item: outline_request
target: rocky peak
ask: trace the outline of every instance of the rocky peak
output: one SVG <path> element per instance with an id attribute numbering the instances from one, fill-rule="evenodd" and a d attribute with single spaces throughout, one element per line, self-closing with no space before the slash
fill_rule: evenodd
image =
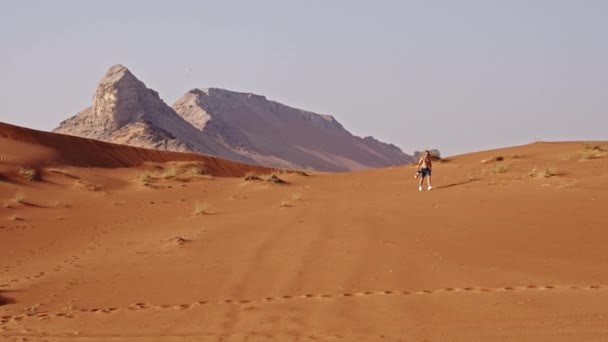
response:
<path id="1" fill-rule="evenodd" d="M 147 88 L 144 83 L 139 80 L 125 67 L 121 65 L 115 65 L 109 69 L 99 83 L 94 96 L 93 115 L 96 120 L 100 120 L 105 129 L 116 130 L 133 122 L 144 120 L 149 121 L 158 121 L 152 116 L 157 114 L 157 110 L 166 111 L 166 104 L 161 100 L 156 91 Z"/>
<path id="2" fill-rule="evenodd" d="M 206 111 L 200 99 L 209 95 L 205 90 L 197 89 L 192 89 L 174 103 L 173 109 L 182 116 L 182 118 L 188 122 L 197 129 L 202 131 L 211 119 L 211 115 Z"/>

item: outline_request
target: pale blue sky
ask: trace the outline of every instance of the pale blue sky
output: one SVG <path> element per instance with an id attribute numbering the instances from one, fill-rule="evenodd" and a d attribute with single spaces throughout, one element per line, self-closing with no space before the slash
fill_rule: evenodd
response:
<path id="1" fill-rule="evenodd" d="M 12 1 L 0 0 L 0 121 L 46 130 L 54 128 L 59 122 L 90 105 L 96 84 L 110 65 L 122 63 L 170 104 L 190 88 L 218 87 L 261 94 L 279 102 L 320 113 L 332 114 L 356 135 L 372 135 L 398 145 L 406 152 L 429 147 L 451 154 L 541 140 L 608 140 L 608 0 L 566 1 L 552 0 L 355 1 L 351 0 L 273 1 Z"/>

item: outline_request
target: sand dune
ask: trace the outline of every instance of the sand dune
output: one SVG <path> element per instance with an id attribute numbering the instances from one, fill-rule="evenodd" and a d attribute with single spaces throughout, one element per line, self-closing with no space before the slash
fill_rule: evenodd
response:
<path id="1" fill-rule="evenodd" d="M 459 156 L 435 165 L 434 191 L 418 192 L 412 166 L 338 174 L 279 174 L 288 184 L 280 185 L 228 177 L 256 170 L 243 165 L 196 156 L 146 151 L 1 125 L 0 136 L 13 141 L 12 155 L 36 157 L 51 150 L 52 165 L 43 163 L 42 181 L 32 183 L 12 174 L 0 182 L 0 262 L 0 341 L 533 341 L 608 341 L 608 256 L 605 245 L 608 223 L 605 213 L 608 196 L 608 143 L 542 143 Z M 212 167 L 215 177 L 188 172 L 190 164 L 201 161 Z"/>
<path id="2" fill-rule="evenodd" d="M 109 143 L 60 134 L 38 131 L 2 123 L 0 123 L 0 138 L 3 142 L 0 146 L 0 157 L 4 157 L 10 164 L 39 165 L 65 165 L 83 167 L 99 167 L 108 168 L 141 166 L 145 163 L 158 162 L 183 161 L 204 163 L 207 173 L 218 176 L 236 177 L 241 176 L 248 172 L 270 172 L 269 168 L 253 166 L 202 155 L 153 150 Z"/>

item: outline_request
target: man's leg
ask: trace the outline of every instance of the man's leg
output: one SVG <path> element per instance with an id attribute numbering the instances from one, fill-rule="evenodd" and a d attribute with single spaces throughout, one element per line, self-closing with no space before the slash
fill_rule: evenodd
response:
<path id="1" fill-rule="evenodd" d="M 422 190 L 423 183 L 425 176 L 423 172 L 420 176 L 419 187 L 419 191 L 423 191 Z"/>
<path id="2" fill-rule="evenodd" d="M 431 190 L 432 189 L 431 182 L 431 176 L 429 173 L 428 178 L 428 190 Z"/>

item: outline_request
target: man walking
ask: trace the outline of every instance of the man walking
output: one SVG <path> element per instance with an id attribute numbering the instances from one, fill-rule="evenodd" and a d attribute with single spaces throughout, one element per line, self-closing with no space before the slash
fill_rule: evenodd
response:
<path id="1" fill-rule="evenodd" d="M 427 149 L 424 154 L 419 160 L 418 165 L 418 173 L 420 176 L 419 191 L 422 191 L 423 183 L 424 178 L 428 176 L 428 185 L 427 190 L 432 190 L 433 188 L 431 185 L 432 158 L 430 153 Z"/>

